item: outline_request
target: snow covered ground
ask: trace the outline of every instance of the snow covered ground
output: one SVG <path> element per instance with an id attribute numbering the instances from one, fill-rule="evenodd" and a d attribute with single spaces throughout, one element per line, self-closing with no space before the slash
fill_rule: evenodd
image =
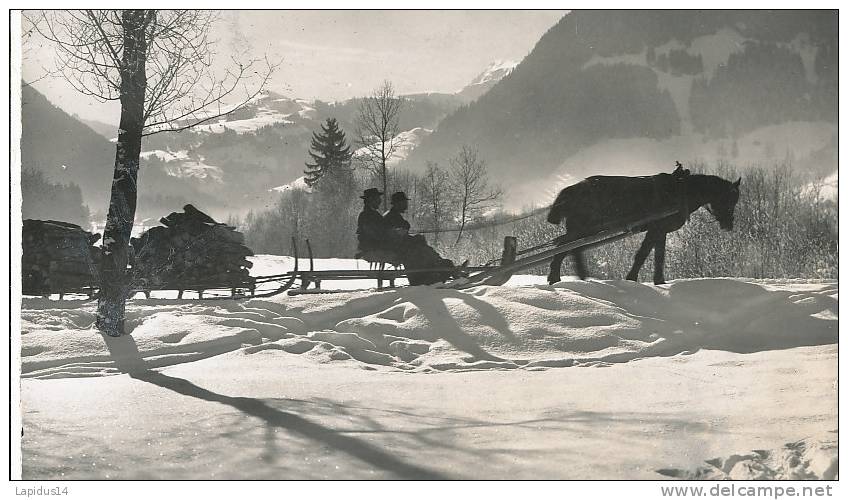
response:
<path id="1" fill-rule="evenodd" d="M 106 339 L 93 329 L 94 303 L 24 298 L 22 314 L 22 473 L 24 479 L 349 479 L 406 478 L 495 479 L 832 478 L 836 473 L 838 301 L 837 282 L 694 279 L 658 286 L 620 281 L 565 281 L 553 286 L 541 284 L 541 277 L 517 277 L 506 286 L 455 291 L 428 287 L 230 301 L 135 299 L 128 306 L 128 336 Z M 252 273 L 259 275 L 289 271 L 291 258 L 258 255 Z M 315 262 L 318 269 L 361 265 L 353 261 L 329 259 Z M 324 286 L 363 287 L 374 283 L 340 282 Z"/>

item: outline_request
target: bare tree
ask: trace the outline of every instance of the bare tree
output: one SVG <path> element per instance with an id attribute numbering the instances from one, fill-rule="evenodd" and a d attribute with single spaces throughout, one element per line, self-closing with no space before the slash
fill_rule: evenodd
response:
<path id="1" fill-rule="evenodd" d="M 363 167 L 382 179 L 383 192 L 387 192 L 387 162 L 398 150 L 402 144 L 402 140 L 399 136 L 399 119 L 403 104 L 403 100 L 395 96 L 394 89 L 389 80 L 385 82 L 370 95 L 361 100 L 356 121 L 358 139 L 357 143 L 360 147 L 356 159 Z M 387 206 L 385 196 L 383 202 L 385 210 Z"/>
<path id="2" fill-rule="evenodd" d="M 486 210 L 493 207 L 502 195 L 502 191 L 499 187 L 490 186 L 484 161 L 478 157 L 478 151 L 474 148 L 464 145 L 456 157 L 450 159 L 450 184 L 453 191 L 460 220 L 460 226 L 455 245 L 459 242 L 466 224 Z"/>
<path id="3" fill-rule="evenodd" d="M 244 63 L 234 62 L 234 66 L 219 75 L 213 69 L 214 44 L 209 38 L 210 29 L 217 16 L 214 12 L 191 10 L 56 10 L 26 15 L 26 20 L 42 37 L 53 43 L 56 50 L 56 72 L 79 92 L 102 101 L 120 101 L 121 108 L 110 202 L 102 248 L 101 283 L 96 326 L 110 336 L 120 336 L 124 329 L 125 303 L 133 287 L 128 270 L 128 245 L 135 216 L 137 196 L 137 180 L 142 137 L 160 132 L 184 130 L 239 109 L 262 91 L 276 66 L 265 60 L 252 59 Z M 223 100 L 234 99 L 237 104 L 225 107 Z"/>
<path id="4" fill-rule="evenodd" d="M 433 222 L 433 231 L 436 244 L 438 243 L 442 227 L 442 223 L 449 212 L 448 187 L 449 178 L 448 173 L 441 168 L 436 163 L 428 161 L 426 170 L 423 175 L 422 202 L 430 213 L 430 216 Z"/>

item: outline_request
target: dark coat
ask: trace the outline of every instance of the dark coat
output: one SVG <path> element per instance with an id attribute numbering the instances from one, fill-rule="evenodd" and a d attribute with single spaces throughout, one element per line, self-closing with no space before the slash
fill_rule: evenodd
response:
<path id="1" fill-rule="evenodd" d="M 400 229 L 408 232 L 411 226 L 410 226 L 409 222 L 404 219 L 402 214 L 396 210 L 392 209 L 387 212 L 383 217 L 386 224 L 389 228 L 396 229 Z"/>
<path id="2" fill-rule="evenodd" d="M 366 208 L 359 214 L 357 225 L 358 246 L 360 251 L 368 251 L 383 248 L 388 234 L 388 227 L 383 218 L 378 211 Z"/>

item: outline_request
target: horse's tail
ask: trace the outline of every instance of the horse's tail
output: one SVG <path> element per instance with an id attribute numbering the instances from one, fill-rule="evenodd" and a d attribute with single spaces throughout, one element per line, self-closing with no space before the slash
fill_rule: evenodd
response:
<path id="1" fill-rule="evenodd" d="M 557 225 L 561 223 L 563 219 L 567 217 L 570 212 L 571 203 L 568 186 L 560 191 L 556 199 L 552 205 L 547 218 L 548 222 Z"/>

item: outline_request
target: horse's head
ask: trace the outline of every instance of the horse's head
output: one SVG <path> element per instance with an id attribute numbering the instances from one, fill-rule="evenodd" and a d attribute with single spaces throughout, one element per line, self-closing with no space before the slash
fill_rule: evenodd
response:
<path id="1" fill-rule="evenodd" d="M 708 208 L 719 223 L 720 227 L 725 230 L 732 230 L 734 219 L 734 210 L 739 198 L 739 187 L 741 180 L 741 176 L 737 181 L 733 182 L 725 181 L 724 187 L 717 192 L 714 197 L 710 200 Z"/>

